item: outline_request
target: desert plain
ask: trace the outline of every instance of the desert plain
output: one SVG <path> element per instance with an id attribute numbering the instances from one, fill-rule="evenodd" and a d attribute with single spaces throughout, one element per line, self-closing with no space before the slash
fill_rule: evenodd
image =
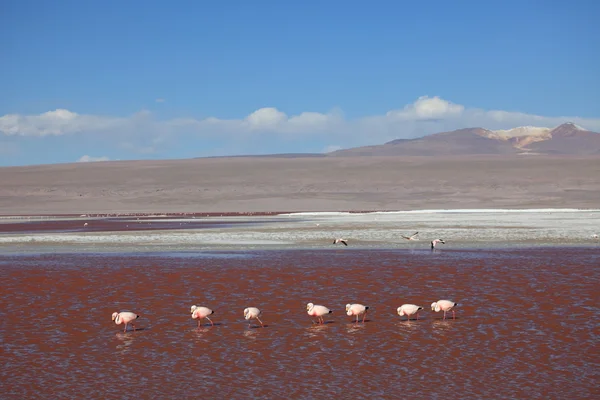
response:
<path id="1" fill-rule="evenodd" d="M 600 156 L 508 155 L 487 155 L 483 156 L 407 157 L 380 156 L 362 157 L 295 156 L 229 157 L 170 160 L 116 161 L 9 167 L 0 168 L 0 215 L 46 214 L 159 212 L 254 213 L 281 211 L 346 211 L 446 209 L 533 208 L 596 208 L 600 203 Z"/>

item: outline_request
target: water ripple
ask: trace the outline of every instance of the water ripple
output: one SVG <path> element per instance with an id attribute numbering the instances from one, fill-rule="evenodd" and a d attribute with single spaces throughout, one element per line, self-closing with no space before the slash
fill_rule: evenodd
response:
<path id="1" fill-rule="evenodd" d="M 594 249 L 563 249 L 460 251 L 436 255 L 389 250 L 321 251 L 256 251 L 228 258 L 120 255 L 63 255 L 0 257 L 0 276 L 3 282 L 0 303 L 2 313 L 0 390 L 5 398 L 35 398 L 128 397 L 189 397 L 198 395 L 222 398 L 268 398 L 363 397 L 386 398 L 402 396 L 437 399 L 458 398 L 591 398 L 597 391 L 597 342 L 599 333 L 597 291 L 600 282 Z M 112 311 L 129 309 L 140 313 L 139 331 L 125 333 L 109 319 Z M 196 327 L 188 312 L 190 304 L 203 304 L 213 307 L 215 326 Z M 459 301 L 456 320 L 442 320 L 440 314 L 431 311 L 428 304 L 443 297 Z M 313 324 L 304 307 L 310 301 L 329 306 L 333 311 L 323 325 Z M 365 323 L 355 323 L 345 313 L 345 303 L 359 301 L 371 307 Z M 397 316 L 396 309 L 403 302 L 423 305 L 420 320 L 407 321 Z M 266 328 L 249 327 L 242 310 L 251 304 L 261 307 Z M 201 387 L 189 385 L 202 377 Z"/>

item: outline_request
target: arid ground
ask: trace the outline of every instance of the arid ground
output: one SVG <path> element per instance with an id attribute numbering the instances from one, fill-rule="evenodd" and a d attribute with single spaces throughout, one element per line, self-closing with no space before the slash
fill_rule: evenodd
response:
<path id="1" fill-rule="evenodd" d="M 600 204 L 600 158 L 596 156 L 471 156 L 467 157 L 245 157 L 150 161 L 126 161 L 66 164 L 0 168 L 0 214 L 84 213 L 99 212 L 237 212 L 390 210 L 480 208 L 595 208 Z"/>

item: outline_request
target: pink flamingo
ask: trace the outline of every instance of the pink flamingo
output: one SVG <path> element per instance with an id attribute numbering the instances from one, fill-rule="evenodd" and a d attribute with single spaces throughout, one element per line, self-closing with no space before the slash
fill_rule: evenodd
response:
<path id="1" fill-rule="evenodd" d="M 136 329 L 135 324 L 132 322 L 134 321 L 140 317 L 140 316 L 132 312 L 114 312 L 112 315 L 112 320 L 116 322 L 114 323 L 118 325 L 124 322 L 125 326 L 123 333 L 124 332 L 126 332 L 128 324 L 131 324 L 135 333 Z"/>
<path id="2" fill-rule="evenodd" d="M 213 314 L 215 312 L 214 311 L 206 307 L 204 307 L 192 305 L 191 308 L 191 315 L 192 319 L 197 319 L 198 321 L 198 328 L 200 328 L 201 324 L 201 320 L 205 318 L 211 323 L 211 326 L 215 326 L 213 322 L 208 316 Z"/>
<path id="3" fill-rule="evenodd" d="M 262 313 L 258 308 L 254 307 L 249 307 L 244 309 L 244 318 L 247 320 L 253 319 L 257 319 L 260 324 L 264 328 L 264 323 L 260 320 L 259 316 L 263 314 Z"/>
<path id="4" fill-rule="evenodd" d="M 446 318 L 446 314 L 448 311 L 452 311 L 453 317 L 454 320 L 455 318 L 455 312 L 454 307 L 458 305 L 458 303 L 448 300 L 438 300 L 438 301 L 431 304 L 431 306 L 432 310 L 436 312 L 443 311 L 444 313 L 443 319 L 445 320 Z"/>
<path id="5" fill-rule="evenodd" d="M 431 242 L 431 249 L 433 250 L 439 242 L 440 243 L 445 244 L 445 241 L 441 239 L 436 239 L 432 241 Z"/>
<path id="6" fill-rule="evenodd" d="M 346 311 L 348 316 L 356 316 L 356 323 L 360 322 L 359 321 L 359 316 L 363 314 L 362 322 L 364 323 L 366 316 L 367 310 L 368 312 L 369 307 L 361 304 L 355 303 L 357 304 L 347 304 L 346 307 Z"/>
<path id="7" fill-rule="evenodd" d="M 411 241 L 416 240 L 420 240 L 417 237 L 417 236 L 419 232 L 416 232 L 410 236 L 407 236 L 401 235 L 401 237 L 407 240 Z"/>
<path id="8" fill-rule="evenodd" d="M 308 303 L 307 306 L 307 311 L 308 315 L 312 316 L 316 316 L 318 319 L 318 323 L 323 324 L 324 324 L 324 321 L 323 316 L 332 313 L 332 311 L 328 308 L 324 306 L 320 305 L 315 305 L 312 303 Z"/>
<path id="9" fill-rule="evenodd" d="M 419 319 L 419 315 L 418 312 L 424 308 L 413 304 L 404 304 L 397 308 L 397 312 L 399 316 L 403 316 L 405 315 L 407 316 L 407 320 L 411 320 L 410 319 L 411 316 L 416 314 L 417 316 L 417 320 Z"/>
<path id="10" fill-rule="evenodd" d="M 333 243 L 334 244 L 342 243 L 346 246 L 348 246 L 347 241 L 346 239 L 340 238 L 336 238 Z"/>

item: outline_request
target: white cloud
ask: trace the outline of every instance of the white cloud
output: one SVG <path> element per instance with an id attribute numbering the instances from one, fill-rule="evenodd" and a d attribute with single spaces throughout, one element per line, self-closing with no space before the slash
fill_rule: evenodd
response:
<path id="1" fill-rule="evenodd" d="M 549 117 L 510 111 L 469 108 L 438 97 L 421 96 L 413 103 L 382 114 L 347 120 L 339 110 L 324 113 L 309 111 L 290 116 L 274 107 L 261 108 L 240 119 L 223 119 L 212 117 L 202 119 L 190 118 L 181 118 L 166 120 L 157 120 L 148 110 L 126 117 L 119 117 L 79 114 L 70 110 L 60 109 L 37 115 L 27 115 L 11 114 L 0 117 L 0 133 L 9 136 L 31 136 L 35 137 L 83 134 L 101 135 L 102 140 L 109 140 L 115 143 L 115 147 L 143 153 L 158 152 L 179 138 L 209 138 L 234 141 L 244 137 L 252 141 L 263 138 L 270 140 L 279 136 L 284 139 L 317 139 L 322 143 L 343 143 L 344 147 L 375 144 L 399 138 L 412 138 L 434 133 L 469 127 L 481 127 L 494 130 L 525 126 L 554 127 L 564 122 L 571 121 L 589 130 L 600 131 L 600 118 L 582 118 L 574 116 Z"/>
<path id="2" fill-rule="evenodd" d="M 166 100 L 163 98 L 158 98 L 154 100 L 156 101 L 154 102 L 159 103 L 164 103 Z"/>
<path id="3" fill-rule="evenodd" d="M 432 119 L 453 118 L 461 115 L 465 108 L 464 106 L 452 103 L 436 96 L 431 98 L 427 96 L 420 96 L 414 103 L 407 105 L 401 110 L 392 110 L 385 115 L 390 118 L 405 120 L 425 120 Z"/>
<path id="4" fill-rule="evenodd" d="M 249 126 L 253 130 L 266 130 L 277 129 L 280 124 L 284 123 L 287 119 L 287 115 L 284 113 L 279 111 L 275 108 L 268 107 L 270 108 L 262 108 L 248 115 L 245 119 Z"/>
<path id="5" fill-rule="evenodd" d="M 99 157 L 93 157 L 88 155 L 84 155 L 77 160 L 77 162 L 92 162 L 109 161 L 109 158 L 105 156 Z"/>

